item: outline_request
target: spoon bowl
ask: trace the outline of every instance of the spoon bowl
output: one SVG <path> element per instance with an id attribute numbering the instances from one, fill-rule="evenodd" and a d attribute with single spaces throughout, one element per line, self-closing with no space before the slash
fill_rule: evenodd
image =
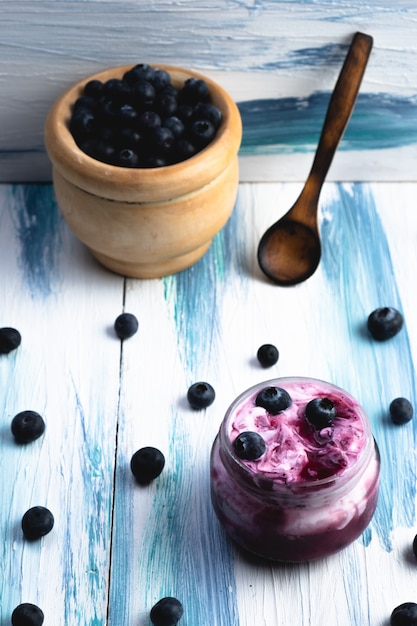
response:
<path id="1" fill-rule="evenodd" d="M 273 282 L 278 282 L 276 268 L 279 268 L 279 278 L 280 284 L 293 285 L 308 279 L 317 269 L 321 256 L 321 245 L 318 230 L 299 221 L 293 220 L 288 214 L 279 221 L 279 229 L 274 224 L 266 231 L 261 249 L 262 270 Z"/>
<path id="2" fill-rule="evenodd" d="M 288 212 L 265 232 L 260 241 L 258 248 L 258 262 L 261 269 L 267 277 L 275 283 L 282 286 L 294 285 L 306 280 L 314 273 L 319 264 L 321 256 L 321 244 L 317 217 L 320 192 L 338 146 L 351 116 L 373 44 L 373 39 L 368 35 L 358 32 L 354 36 L 329 103 L 314 161 L 308 177 L 301 194 Z"/>

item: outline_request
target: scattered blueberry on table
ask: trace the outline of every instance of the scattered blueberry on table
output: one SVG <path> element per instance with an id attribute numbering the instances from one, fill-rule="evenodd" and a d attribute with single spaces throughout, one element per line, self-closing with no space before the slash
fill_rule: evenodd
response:
<path id="1" fill-rule="evenodd" d="M 417 626 L 417 604 L 413 602 L 407 602 L 398 606 L 392 611 L 390 619 L 390 626 Z"/>
<path id="2" fill-rule="evenodd" d="M 205 382 L 196 382 L 189 387 L 187 394 L 187 399 L 191 407 L 196 410 L 200 410 L 208 407 L 214 402 L 215 398 L 215 390 L 209 383 Z"/>
<path id="3" fill-rule="evenodd" d="M 137 481 L 142 484 L 149 483 L 160 475 L 165 465 L 165 458 L 161 451 L 149 446 L 140 449 L 132 456 L 130 464 L 131 470 Z M 404 323 L 402 314 L 393 307 L 382 307 L 370 313 L 367 323 L 368 330 L 374 339 L 383 342 L 399 333 Z M 11 426 L 12 433 L 17 443 L 29 443 L 41 437 L 45 430 L 45 422 L 38 412 L 27 410 L 19 413 L 13 418 Z M 46 507 L 34 506 L 23 515 L 21 526 L 26 538 L 30 540 L 38 539 L 50 532 L 54 525 L 54 517 Z M 158 601 L 149 612 L 153 626 L 175 626 L 183 616 L 183 607 L 180 601 L 173 597 L 165 597 Z M 330 425 L 336 414 L 334 403 L 326 398 L 315 398 L 306 405 L 305 418 L 315 428 L 320 429 Z M 258 433 L 246 431 L 239 434 L 233 443 L 237 457 L 247 460 L 257 460 L 265 453 L 265 441 Z M 289 407 L 293 401 L 287 391 L 276 387 L 267 387 L 257 395 L 256 404 L 266 409 L 271 415 L 275 415 Z M 11 618 L 12 626 L 42 626 L 44 619 L 43 611 L 36 605 L 29 603 L 22 603 L 14 609 Z M 207 382 L 197 382 L 190 386 L 186 396 L 191 407 L 198 410 L 206 408 L 215 401 L 215 389 Z M 417 603 L 405 602 L 391 611 L 390 626 L 417 626 Z M 155 124 L 154 142 L 164 141 L 165 126 L 174 135 L 183 138 L 184 121 L 173 115 L 166 118 L 164 130 L 160 125 L 156 115 L 148 115 L 147 124 Z M 394 424 L 405 424 L 413 418 L 413 407 L 408 399 L 399 396 L 391 402 L 389 409 L 391 419 Z M 130 313 L 121 313 L 114 322 L 115 333 L 121 339 L 131 338 L 138 330 L 139 323 L 136 316 Z M 0 329 L 0 354 L 7 354 L 21 345 L 21 335 L 15 328 L 5 327 Z M 262 367 L 269 367 L 277 363 L 280 355 L 275 345 L 264 344 L 257 350 L 257 358 Z M 190 103 L 183 104 L 185 118 L 193 116 L 198 108 L 197 104 L 191 105 L 194 89 L 196 98 L 198 92 L 205 93 L 205 86 L 190 80 L 184 87 L 184 91 L 189 91 Z M 95 90 L 100 94 L 103 86 L 96 81 L 91 81 L 77 106 L 87 108 Z M 155 81 L 167 87 L 164 75 L 155 76 Z M 165 107 L 169 106 L 169 94 L 173 99 L 177 95 L 167 89 Z M 412 543 L 413 552 L 417 559 L 417 534 Z M 198 133 L 203 134 L 208 131 L 199 123 Z M 214 127 L 220 122 L 220 118 L 211 122 Z M 129 118 L 129 112 L 126 108 L 122 114 Z M 88 124 L 89 116 L 85 116 L 84 123 Z M 198 143 L 195 136 L 193 150 Z M 206 106 L 206 113 L 210 112 L 210 107 Z M 139 92 L 143 85 L 137 88 Z M 188 138 L 192 136 L 189 131 Z"/>
<path id="4" fill-rule="evenodd" d="M 37 606 L 31 603 L 22 603 L 13 610 L 11 618 L 11 622 L 13 626 L 42 626 L 44 619 L 44 614 L 42 610 Z"/>
<path id="5" fill-rule="evenodd" d="M 393 337 L 399 333 L 403 326 L 403 316 L 398 310 L 393 307 L 382 307 L 376 309 L 368 316 L 367 325 L 369 331 L 373 338 L 379 341 L 384 341 Z"/>
<path id="6" fill-rule="evenodd" d="M 135 315 L 130 313 L 121 313 L 116 319 L 114 323 L 114 329 L 117 336 L 121 339 L 126 339 L 130 338 L 135 335 L 138 330 L 139 324 L 137 319 Z"/>
<path id="7" fill-rule="evenodd" d="M 131 458 L 130 467 L 132 472 L 138 483 L 143 484 L 149 483 L 160 475 L 165 465 L 165 458 L 162 452 L 158 449 L 151 446 L 147 446 L 136 451 Z"/>
<path id="8" fill-rule="evenodd" d="M 392 422 L 397 425 L 401 425 L 406 423 L 412 420 L 414 411 L 413 407 L 410 401 L 406 398 L 402 397 L 398 397 L 393 400 L 390 404 L 389 411 Z"/>
<path id="9" fill-rule="evenodd" d="M 22 518 L 21 524 L 24 535 L 29 540 L 35 540 L 44 536 L 50 532 L 54 525 L 54 517 L 50 510 L 42 506 L 35 506 L 26 511 Z"/>
<path id="10" fill-rule="evenodd" d="M 222 112 L 211 103 L 208 84 L 205 80 L 194 77 L 187 78 L 181 87 L 174 86 L 167 71 L 144 64 L 138 64 L 125 72 L 122 78 L 111 78 L 103 82 L 94 78 L 87 83 L 82 93 L 73 104 L 69 129 L 79 148 L 94 159 L 121 167 L 142 168 L 164 166 L 180 162 L 199 152 L 213 140 L 222 120 Z"/>
<path id="11" fill-rule="evenodd" d="M 21 342 L 21 336 L 20 332 L 16 329 L 11 327 L 2 327 L 0 330 L 0 354 L 7 354 L 16 349 L 20 346 Z"/>
<path id="12" fill-rule="evenodd" d="M 257 354 L 257 358 L 262 367 L 266 368 L 274 365 L 278 362 L 279 356 L 279 352 L 275 345 L 271 344 L 264 344 L 259 347 Z"/>
<path id="13" fill-rule="evenodd" d="M 157 602 L 152 608 L 150 612 L 150 618 L 154 626 L 176 626 L 182 617 L 183 615 L 183 607 L 180 601 L 174 597 L 164 597 Z"/>
<path id="14" fill-rule="evenodd" d="M 45 431 L 45 423 L 43 417 L 37 412 L 30 410 L 24 410 L 15 415 L 11 423 L 11 430 L 16 442 L 24 444 L 32 442 L 42 436 Z"/>

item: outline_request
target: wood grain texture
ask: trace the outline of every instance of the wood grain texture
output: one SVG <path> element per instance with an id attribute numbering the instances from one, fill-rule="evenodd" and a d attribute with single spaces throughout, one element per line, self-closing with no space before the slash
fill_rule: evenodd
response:
<path id="1" fill-rule="evenodd" d="M 390 399 L 403 394 L 416 406 L 417 323 L 413 281 L 417 257 L 416 184 L 326 184 L 319 217 L 323 241 L 323 259 L 313 278 L 294 288 L 279 288 L 265 281 L 256 263 L 256 247 L 263 230 L 290 206 L 300 191 L 299 183 L 241 184 L 236 211 L 205 257 L 190 270 L 159 280 L 125 280 L 99 267 L 67 230 L 58 213 L 50 185 L 0 186 L 0 272 L 2 289 L 0 326 L 13 325 L 22 332 L 22 345 L 16 352 L 0 357 L 1 411 L 0 446 L 0 512 L 2 580 L 0 584 L 0 623 L 8 624 L 13 607 L 23 601 L 35 602 L 44 610 L 47 622 L 62 625 L 149 625 L 149 608 L 163 595 L 176 595 L 185 603 L 184 626 L 254 626 L 316 626 L 385 625 L 394 606 L 415 599 L 416 562 L 410 547 L 416 531 L 416 420 L 402 427 L 392 427 L 387 414 Z M 304 375 L 330 380 L 354 394 L 367 410 L 382 456 L 381 494 L 375 518 L 361 538 L 341 553 L 323 561 L 295 566 L 274 564 L 245 556 L 228 541 L 212 512 L 209 495 L 209 456 L 212 443 L 227 406 L 246 387 L 273 376 Z M 392 304 L 404 312 L 406 324 L 400 335 L 385 344 L 374 344 L 364 330 L 367 315 L 374 307 Z M 167 463 L 161 476 L 146 488 L 135 483 L 128 466 L 133 452 L 146 444 L 162 449 Z M 16 446 L 9 430 L 13 414 L 28 407 L 44 415 L 47 425 L 45 436 L 28 446 Z M 25 542 L 19 526 L 23 512 L 36 503 L 50 507 L 57 521 L 52 532 L 37 543 Z M 205 411 L 191 411 L 185 397 L 189 385 L 198 380 L 208 380 L 216 389 L 215 403 Z M 111 327 L 122 309 L 138 315 L 140 332 L 121 345 Z M 266 372 L 255 362 L 256 349 L 264 342 L 276 343 L 281 353 L 278 363 Z"/>
<path id="2" fill-rule="evenodd" d="M 62 90 L 85 75 L 110 66 L 146 61 L 183 65 L 205 70 L 229 89 L 239 103 L 261 98 L 308 97 L 318 91 L 328 94 L 333 87 L 347 46 L 355 30 L 367 31 L 375 38 L 375 47 L 363 86 L 363 94 L 380 94 L 380 100 L 390 101 L 395 111 L 380 110 L 380 104 L 366 102 L 367 109 L 375 112 L 366 119 L 369 133 L 361 132 L 361 142 L 354 155 L 330 172 L 334 180 L 414 180 L 415 173 L 408 160 L 416 157 L 415 145 L 416 89 L 414 74 L 417 52 L 414 27 L 417 9 L 413 0 L 402 0 L 394 5 L 388 0 L 379 0 L 375 3 L 343 1 L 336 3 L 326 0 L 295 2 L 274 1 L 186 0 L 173 3 L 161 0 L 146 4 L 136 1 L 81 0 L 68 2 L 60 0 L 1 0 L 0 5 L 1 46 L 0 69 L 1 104 L 0 180 L 7 182 L 50 180 L 50 168 L 43 148 L 43 124 L 49 107 Z M 308 169 L 312 147 L 307 154 L 288 154 L 297 138 L 299 120 L 296 116 L 287 127 L 292 130 L 282 147 L 278 134 L 272 164 L 263 157 L 270 154 L 252 118 L 246 119 L 246 132 L 255 142 L 245 156 L 242 171 L 242 180 L 301 180 Z M 374 146 L 384 127 L 389 126 L 398 143 L 392 148 Z M 279 101 L 278 112 L 283 112 Z"/>
<path id="3" fill-rule="evenodd" d="M 0 524 L 2 540 L 2 577 L 0 585 L 0 622 L 10 623 L 11 610 L 21 602 L 32 602 L 42 607 L 48 620 L 62 624 L 101 624 L 106 614 L 113 491 L 113 477 L 119 384 L 119 344 L 109 333 L 110 320 L 121 311 L 123 280 L 103 274 L 61 225 L 49 187 L 5 188 L 0 191 L 1 286 L 0 324 L 17 327 L 23 336 L 21 348 L 8 356 L 0 356 L 1 406 L 1 501 Z M 46 421 L 46 436 L 30 445 L 16 445 L 10 431 L 10 424 L 14 414 L 27 409 L 38 411 Z M 28 508 L 37 505 L 48 506 L 55 517 L 54 530 L 41 541 L 30 543 L 24 540 L 20 525 L 22 516 Z"/>

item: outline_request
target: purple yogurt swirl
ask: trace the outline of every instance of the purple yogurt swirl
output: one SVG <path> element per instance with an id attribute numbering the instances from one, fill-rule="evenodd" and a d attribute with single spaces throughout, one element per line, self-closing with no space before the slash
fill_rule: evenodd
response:
<path id="1" fill-rule="evenodd" d="M 352 396 L 338 387 L 320 380 L 305 378 L 286 378 L 264 382 L 244 392 L 229 407 L 213 446 L 211 460 L 211 490 L 214 509 L 219 519 L 232 539 L 246 549 L 267 558 L 285 561 L 301 561 L 324 557 L 345 547 L 360 535 L 371 520 L 377 501 L 379 478 L 379 454 L 364 410 Z M 275 415 L 257 404 L 258 393 L 270 387 L 286 390 L 291 398 L 291 405 Z M 264 452 L 252 461 L 239 457 L 234 446 L 235 441 L 243 432 L 258 433 L 265 443 Z M 310 400 L 324 398 L 334 405 L 335 415 L 326 427 L 314 427 L 306 416 L 306 408 Z"/>

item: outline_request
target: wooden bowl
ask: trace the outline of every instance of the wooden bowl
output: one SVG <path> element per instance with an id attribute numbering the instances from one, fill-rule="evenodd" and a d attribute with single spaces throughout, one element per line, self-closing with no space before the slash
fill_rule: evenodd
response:
<path id="1" fill-rule="evenodd" d="M 176 67 L 157 66 L 168 71 L 175 86 L 181 86 L 188 77 L 202 78 L 208 83 L 212 103 L 222 111 L 223 117 L 215 138 L 207 147 L 192 157 L 177 164 L 155 168 L 129 168 L 113 166 L 91 158 L 77 146 L 68 128 L 72 104 L 82 92 L 84 85 L 93 78 L 103 81 L 115 77 L 120 78 L 131 66 L 115 67 L 85 78 L 68 89 L 54 104 L 48 114 L 45 126 L 45 146 L 52 165 L 53 184 L 58 205 L 71 231 L 85 244 L 100 263 L 112 271 L 127 276 L 141 278 L 155 278 L 181 271 L 197 262 L 209 248 L 213 237 L 225 225 L 233 210 L 238 190 L 238 151 L 241 143 L 242 127 L 238 108 L 228 93 L 215 82 L 196 72 Z"/>

